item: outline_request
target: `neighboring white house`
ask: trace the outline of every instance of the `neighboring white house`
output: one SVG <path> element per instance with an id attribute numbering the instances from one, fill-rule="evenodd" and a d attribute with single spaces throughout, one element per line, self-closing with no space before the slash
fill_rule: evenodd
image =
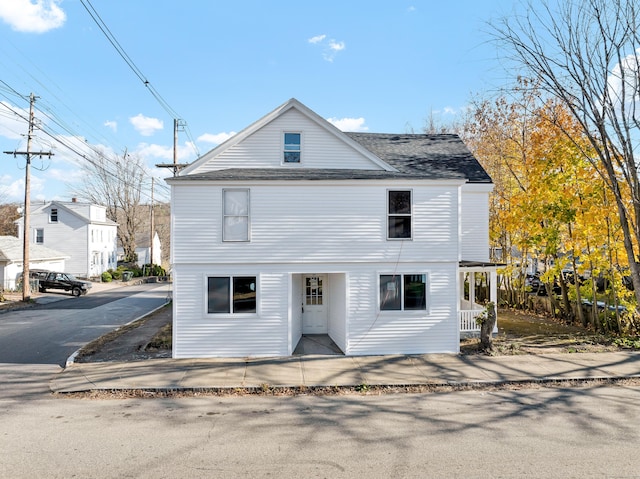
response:
<path id="1" fill-rule="evenodd" d="M 70 202 L 53 201 L 42 204 L 33 203 L 31 207 L 30 220 L 30 242 L 58 250 L 68 255 L 69 259 L 66 263 L 66 272 L 85 278 L 97 277 L 109 269 L 117 267 L 117 223 L 106 218 L 106 207 L 98 205 L 74 201 Z M 18 225 L 19 237 L 22 238 L 23 217 L 15 221 Z"/>
<path id="2" fill-rule="evenodd" d="M 489 264 L 488 197 L 493 185 L 490 178 L 457 135 L 344 133 L 293 98 L 167 180 L 171 187 L 171 261 L 173 284 L 173 357 L 290 356 L 304 334 L 327 334 L 345 355 L 458 353 L 461 330 L 477 328 L 468 321 L 482 311 L 474 296 L 474 274 L 487 273 L 491 300 L 497 297 L 494 265 Z"/>
<path id="3" fill-rule="evenodd" d="M 154 231 L 153 242 L 153 250 L 151 247 L 150 236 L 148 232 L 140 234 L 136 234 L 136 243 L 135 253 L 137 256 L 136 264 L 141 268 L 146 264 L 162 265 L 162 247 L 158 233 Z M 118 246 L 117 255 L 118 253 L 118 261 L 122 261 L 124 258 L 124 250 L 122 246 Z M 151 261 L 151 257 L 153 254 L 153 261 Z"/>
<path id="4" fill-rule="evenodd" d="M 9 236 L 0 236 L 0 288 L 7 290 L 12 290 L 16 289 L 16 283 L 23 270 L 23 241 L 17 237 Z M 64 253 L 39 245 L 29 244 L 29 267 L 32 269 L 40 269 L 52 271 L 64 271 L 65 267 L 65 260 L 70 257 Z"/>

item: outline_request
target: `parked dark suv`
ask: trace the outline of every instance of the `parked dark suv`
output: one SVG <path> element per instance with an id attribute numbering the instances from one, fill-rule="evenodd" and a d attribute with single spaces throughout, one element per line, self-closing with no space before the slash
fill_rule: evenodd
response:
<path id="1" fill-rule="evenodd" d="M 30 275 L 32 278 L 37 277 L 39 284 L 39 291 L 43 293 L 50 289 L 60 289 L 66 291 L 70 291 L 75 297 L 86 294 L 92 285 L 90 282 L 78 280 L 72 274 L 56 272 L 43 272 L 39 271 L 35 272 L 36 276 Z"/>

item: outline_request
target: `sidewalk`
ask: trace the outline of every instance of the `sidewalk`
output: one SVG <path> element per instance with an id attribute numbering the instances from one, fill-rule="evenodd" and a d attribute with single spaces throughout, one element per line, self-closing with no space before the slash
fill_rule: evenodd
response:
<path id="1" fill-rule="evenodd" d="M 503 356 L 422 355 L 412 356 L 326 356 L 312 355 L 280 358 L 256 359 L 158 359 L 130 362 L 75 363 L 64 370 L 50 382 L 51 391 L 60 393 L 81 392 L 92 390 L 194 390 L 228 388 L 296 387 L 403 386 L 432 385 L 458 385 L 473 384 L 482 385 L 536 381 L 640 378 L 640 352 L 613 352 L 608 353 L 591 353 Z"/>

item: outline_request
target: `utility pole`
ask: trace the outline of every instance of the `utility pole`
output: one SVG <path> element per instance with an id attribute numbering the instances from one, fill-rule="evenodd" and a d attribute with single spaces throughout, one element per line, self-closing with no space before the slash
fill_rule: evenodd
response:
<path id="1" fill-rule="evenodd" d="M 22 155 L 26 157 L 25 180 L 24 210 L 23 223 L 23 266 L 22 285 L 23 283 L 22 299 L 25 303 L 30 300 L 30 285 L 29 264 L 30 260 L 29 253 L 30 233 L 29 229 L 30 201 L 30 167 L 32 155 L 40 156 L 53 156 L 52 152 L 31 152 L 31 143 L 33 134 L 34 122 L 34 106 L 36 97 L 32 92 L 30 95 L 30 106 L 29 121 L 26 152 L 16 151 L 4 151 L 5 154 Z"/>
<path id="2" fill-rule="evenodd" d="M 173 151 L 173 163 L 165 164 L 156 164 L 156 167 L 167 168 L 173 169 L 173 176 L 177 176 L 177 172 L 182 168 L 188 166 L 188 164 L 178 164 L 178 154 L 177 150 L 178 146 L 178 131 L 183 131 L 186 124 L 183 120 L 178 119 L 174 119 L 174 128 Z M 182 130 L 179 129 L 182 128 Z"/>
<path id="3" fill-rule="evenodd" d="M 154 257 L 154 227 L 155 229 L 154 222 L 154 185 L 155 179 L 153 176 L 151 179 L 152 183 L 151 184 L 151 195 L 150 218 L 150 262 L 152 271 L 153 273 Z"/>

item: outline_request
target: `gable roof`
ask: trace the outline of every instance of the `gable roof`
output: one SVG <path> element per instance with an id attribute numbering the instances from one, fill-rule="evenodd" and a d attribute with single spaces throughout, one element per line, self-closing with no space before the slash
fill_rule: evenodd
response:
<path id="1" fill-rule="evenodd" d="M 23 240 L 12 236 L 0 236 L 0 260 L 12 262 L 22 261 L 23 257 Z M 32 261 L 62 259 L 67 259 L 71 257 L 60 252 L 41 245 L 33 244 L 29 244 L 29 260 Z"/>
<path id="2" fill-rule="evenodd" d="M 66 210 L 71 214 L 79 218 L 87 224 L 114 226 L 118 225 L 117 223 L 107 218 L 103 221 L 93 220 L 90 217 L 90 210 L 91 206 L 96 206 L 104 208 L 104 206 L 91 203 L 79 203 L 75 201 L 66 202 L 54 200 L 43 204 L 38 203 L 36 204 L 32 204 L 33 209 L 31 214 L 35 214 L 36 212 L 41 211 L 49 207 L 54 207 Z M 22 224 L 23 220 L 22 216 L 15 221 L 16 224 Z"/>
<path id="3" fill-rule="evenodd" d="M 392 134 L 370 133 L 344 133 L 298 101 L 292 98 L 288 101 L 225 142 L 204 155 L 179 173 L 176 177 L 165 179 L 169 183 L 188 181 L 209 180 L 239 181 L 246 180 L 338 180 L 363 179 L 405 179 L 454 180 L 472 183 L 492 183 L 491 178 L 459 137 L 454 134 Z M 198 173 L 197 168 L 227 149 L 239 143 L 256 131 L 291 109 L 295 108 L 317 124 L 371 160 L 384 169 L 329 169 L 307 168 L 229 168 Z"/>
<path id="4" fill-rule="evenodd" d="M 313 111 L 294 98 L 292 98 L 250 125 L 229 139 L 203 155 L 178 173 L 178 176 L 185 176 L 192 173 L 212 159 L 241 142 L 258 130 L 280 117 L 290 110 L 295 109 L 329 133 L 349 145 L 379 167 L 387 171 L 393 171 L 394 167 L 380 160 L 377 156 L 357 142 L 352 140 L 336 127 Z"/>

